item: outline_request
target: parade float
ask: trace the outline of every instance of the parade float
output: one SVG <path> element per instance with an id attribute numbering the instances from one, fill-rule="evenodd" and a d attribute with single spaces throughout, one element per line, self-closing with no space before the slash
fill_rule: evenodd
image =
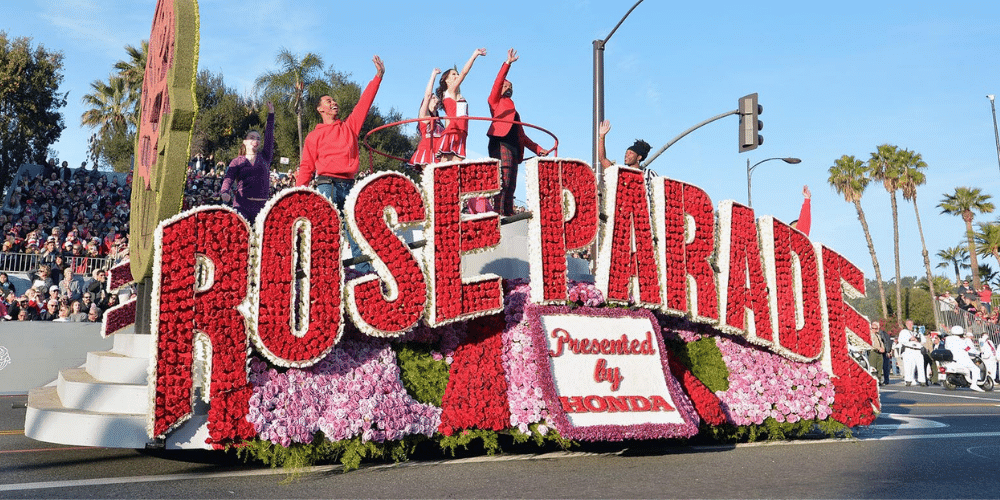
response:
<path id="1" fill-rule="evenodd" d="M 646 179 L 641 170 L 616 165 L 603 171 L 603 184 L 587 162 L 565 158 L 534 158 L 525 164 L 529 218 L 505 226 L 497 213 L 467 214 L 461 209 L 468 198 L 494 195 L 500 188 L 499 161 L 488 159 L 427 165 L 416 180 L 398 172 L 379 172 L 359 178 L 342 212 L 311 187 L 279 191 L 252 222 L 228 207 L 206 206 L 179 213 L 180 193 L 171 179 L 184 169 L 194 105 L 189 95 L 197 63 L 197 7 L 192 1 L 159 1 L 149 50 L 166 50 L 157 91 L 144 96 L 143 119 L 133 197 L 133 262 L 112 272 L 112 287 L 139 282 L 140 297 L 107 314 L 103 334 L 114 335 L 118 357 L 134 359 L 120 376 L 93 377 L 90 399 L 69 397 L 70 388 L 41 388 L 29 398 L 26 435 L 46 441 L 119 447 L 234 448 L 276 464 L 336 458 L 353 467 L 365 456 L 387 455 L 400 460 L 416 443 L 434 441 L 448 449 L 480 439 L 487 450 L 496 450 L 500 436 L 541 444 L 752 436 L 847 428 L 872 423 L 880 409 L 877 381 L 848 355 L 848 341 L 867 342 L 868 322 L 843 299 L 865 294 L 863 273 L 841 255 L 782 222 L 729 200 L 714 205 L 707 190 L 669 177 Z M 348 230 L 375 271 L 362 275 L 343 263 Z M 596 247 L 594 273 L 572 253 Z M 81 400 L 73 409 L 57 399 Z"/>

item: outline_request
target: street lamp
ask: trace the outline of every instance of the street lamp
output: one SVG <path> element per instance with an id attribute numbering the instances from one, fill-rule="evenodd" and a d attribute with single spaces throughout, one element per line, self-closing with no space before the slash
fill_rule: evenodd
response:
<path id="1" fill-rule="evenodd" d="M 598 175 L 599 188 L 603 186 L 603 171 L 598 156 L 598 145 L 600 124 L 604 119 L 604 53 L 605 45 L 628 16 L 643 0 L 638 0 L 620 20 L 605 39 L 593 41 L 593 65 L 594 69 L 593 78 L 594 93 L 593 98 L 593 121 L 592 152 L 594 168 Z"/>
<path id="2" fill-rule="evenodd" d="M 748 206 L 752 208 L 751 181 L 752 172 L 756 167 L 765 162 L 773 160 L 781 160 L 789 164 L 800 164 L 802 159 L 790 157 L 781 158 L 783 157 L 774 157 L 773 158 L 769 158 L 760 161 L 751 166 L 749 158 L 747 160 L 747 179 L 748 201 Z"/>
<path id="3" fill-rule="evenodd" d="M 1000 163 L 1000 132 L 998 132 L 996 112 L 994 100 L 995 96 L 993 94 L 985 96 L 990 100 L 993 117 L 993 121 L 995 132 L 995 137 L 997 146 L 998 158 L 998 163 Z"/>

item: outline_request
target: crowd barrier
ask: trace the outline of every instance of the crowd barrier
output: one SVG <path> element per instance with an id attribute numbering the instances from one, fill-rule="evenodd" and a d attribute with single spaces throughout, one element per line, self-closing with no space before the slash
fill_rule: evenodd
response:
<path id="1" fill-rule="evenodd" d="M 4 252 L 0 252 L 0 272 L 5 272 L 9 274 L 26 274 L 37 271 L 42 254 L 35 254 Z M 74 274 L 90 276 L 95 269 L 110 269 L 116 262 L 115 257 L 66 257 L 66 264 L 74 270 Z"/>
<path id="2" fill-rule="evenodd" d="M 940 320 L 949 331 L 954 326 L 960 326 L 966 331 L 970 331 L 978 337 L 983 333 L 987 333 L 995 345 L 1000 341 L 1000 326 L 996 323 L 978 318 L 974 315 L 966 311 L 959 308 L 953 308 L 948 304 L 944 303 L 938 299 L 935 299 L 935 305 L 938 309 Z"/>

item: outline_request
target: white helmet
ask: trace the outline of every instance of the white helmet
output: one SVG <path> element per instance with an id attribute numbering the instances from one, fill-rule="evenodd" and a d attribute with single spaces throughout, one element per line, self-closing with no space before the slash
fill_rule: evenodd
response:
<path id="1" fill-rule="evenodd" d="M 957 325 L 956 325 L 951 328 L 950 334 L 951 332 L 951 335 L 961 336 L 964 334 L 964 330 L 961 326 Z"/>

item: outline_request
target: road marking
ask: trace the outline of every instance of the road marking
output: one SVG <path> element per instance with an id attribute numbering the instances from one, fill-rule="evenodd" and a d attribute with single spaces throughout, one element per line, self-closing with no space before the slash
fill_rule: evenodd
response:
<path id="1" fill-rule="evenodd" d="M 87 449 L 91 450 L 100 448 L 88 447 L 61 447 L 57 448 L 40 448 L 30 449 L 8 450 L 4 450 L 0 451 L 0 454 L 20 453 L 31 452 L 65 451 L 68 450 L 82 450 Z"/>
<path id="2" fill-rule="evenodd" d="M 25 430 L 21 429 L 23 430 L 14 430 L 0 431 L 0 436 L 5 435 L 23 435 Z"/>
<path id="3" fill-rule="evenodd" d="M 881 430 L 902 430 L 925 429 L 939 428 L 948 427 L 948 425 L 921 417 L 916 417 L 908 415 L 898 414 L 892 414 L 882 413 L 878 418 L 887 418 L 892 420 L 903 421 L 903 424 L 881 424 L 869 425 L 866 429 Z"/>
<path id="4" fill-rule="evenodd" d="M 989 398 L 981 396 L 970 395 L 968 396 L 959 394 L 945 393 L 932 393 L 909 390 L 890 390 L 881 392 L 895 394 L 899 393 L 923 395 L 925 396 L 929 395 L 931 396 L 952 398 L 965 399 L 973 399 L 992 402 L 996 404 L 1000 404 L 1000 400 L 993 398 Z"/>
<path id="5" fill-rule="evenodd" d="M 966 438 L 993 437 L 1000 437 L 1000 432 L 979 432 L 975 433 L 953 433 L 935 434 L 913 435 L 897 435 L 873 437 L 861 437 L 855 438 L 859 441 L 866 441 L 877 440 L 875 441 L 904 440 L 931 439 Z"/>
<path id="6" fill-rule="evenodd" d="M 908 408 L 913 407 L 985 407 L 995 407 L 1000 406 L 998 403 L 993 402 L 991 403 L 915 403 L 893 404 L 883 404 L 883 406 L 906 407 Z"/>
<path id="7" fill-rule="evenodd" d="M 52 481 L 5 485 L 0 485 L 0 491 L 22 491 L 59 488 L 72 488 L 121 484 L 212 479 L 239 477 L 250 477 L 276 475 L 287 475 L 293 473 L 325 473 L 342 470 L 343 466 L 339 464 L 307 467 L 295 470 L 270 468 L 221 472 L 197 473 L 188 473 L 126 477 L 101 478 L 78 480 Z M 381 469 L 471 463 L 496 462 L 547 459 L 621 455 L 621 452 L 603 453 L 581 452 L 570 452 L 566 451 L 532 455 L 491 456 L 472 457 L 463 459 L 422 462 L 406 462 L 394 464 L 382 464 L 362 467 L 362 469 Z"/>

